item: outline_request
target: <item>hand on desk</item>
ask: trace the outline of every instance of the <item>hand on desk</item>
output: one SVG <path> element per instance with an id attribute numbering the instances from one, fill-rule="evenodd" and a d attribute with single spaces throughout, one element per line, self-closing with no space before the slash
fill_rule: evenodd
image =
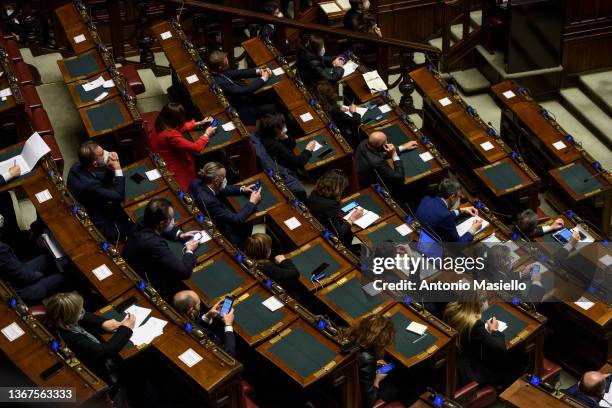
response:
<path id="1" fill-rule="evenodd" d="M 360 207 L 359 207 L 355 209 L 351 215 L 348 220 L 349 224 L 351 224 L 352 226 L 353 223 L 364 215 L 364 209 Z"/>
<path id="2" fill-rule="evenodd" d="M 12 179 L 21 175 L 21 170 L 19 165 L 14 165 L 9 168 L 9 174 Z"/>
<path id="3" fill-rule="evenodd" d="M 471 206 L 467 207 L 460 208 L 460 210 L 463 214 L 464 213 L 468 214 L 472 216 L 478 216 L 478 211 L 475 207 Z"/>
<path id="4" fill-rule="evenodd" d="M 217 127 L 213 127 L 211 126 L 207 128 L 203 136 L 209 137 L 210 138 L 216 131 Z"/>
<path id="5" fill-rule="evenodd" d="M 196 235 L 199 231 L 197 231 L 193 230 L 195 231 L 190 231 L 180 234 L 179 238 L 182 239 L 187 239 L 192 237 Z"/>
<path id="6" fill-rule="evenodd" d="M 316 141 L 314 140 L 310 140 L 312 141 L 309 141 L 305 148 L 307 150 L 311 152 L 313 151 L 316 145 Z"/>
<path id="7" fill-rule="evenodd" d="M 270 69 L 268 68 L 264 68 L 262 69 L 261 70 L 261 76 L 264 81 L 266 81 L 271 77 L 272 73 Z"/>
<path id="8" fill-rule="evenodd" d="M 570 244 L 573 246 L 577 244 L 580 240 L 580 233 L 576 230 L 572 230 L 572 235 L 569 241 L 569 245 Z"/>
<path id="9" fill-rule="evenodd" d="M 471 233 L 474 234 L 481 229 L 482 225 L 482 220 L 480 219 L 475 219 L 472 223 L 470 230 Z"/>
<path id="10" fill-rule="evenodd" d="M 412 150 L 418 147 L 418 142 L 416 141 L 410 141 L 400 145 L 400 151 Z"/>
<path id="11" fill-rule="evenodd" d="M 256 186 L 255 184 L 251 184 L 247 186 L 243 186 L 242 192 L 246 194 L 250 194 L 255 191 Z"/>
<path id="12" fill-rule="evenodd" d="M 120 325 L 125 326 L 131 329 L 134 329 L 135 324 L 136 320 L 136 315 L 134 314 L 128 314 L 124 320 L 120 323 Z"/>
<path id="13" fill-rule="evenodd" d="M 564 222 L 562 218 L 558 218 L 553 221 L 550 226 L 553 230 L 557 230 L 563 228 L 564 226 Z"/>
<path id="14" fill-rule="evenodd" d="M 191 240 L 184 244 L 187 251 L 189 251 L 194 252 L 197 248 L 199 245 L 199 240 L 193 239 L 195 240 Z"/>
<path id="15" fill-rule="evenodd" d="M 499 324 L 499 323 L 495 317 L 491 317 L 486 323 L 485 327 L 488 332 L 491 333 L 498 330 Z"/>
<path id="16" fill-rule="evenodd" d="M 114 332 L 123 324 L 114 319 L 110 319 L 102 323 L 102 328 L 104 331 L 109 333 Z"/>

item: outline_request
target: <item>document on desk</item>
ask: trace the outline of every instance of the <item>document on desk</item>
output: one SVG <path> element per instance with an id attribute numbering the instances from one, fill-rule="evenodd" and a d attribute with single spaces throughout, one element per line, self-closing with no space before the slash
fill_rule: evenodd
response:
<path id="1" fill-rule="evenodd" d="M 34 168 L 39 159 L 49 152 L 50 152 L 50 148 L 48 146 L 37 132 L 34 132 L 25 143 L 20 155 L 11 158 L 0 163 L 0 173 L 8 173 L 10 167 L 11 167 L 15 164 L 19 165 L 21 170 L 21 175 L 28 173 Z"/>
<path id="2" fill-rule="evenodd" d="M 83 90 L 87 92 L 88 92 L 101 86 L 103 86 L 106 81 L 103 77 L 104 76 L 99 76 L 98 78 L 92 81 L 82 84 Z"/>
<path id="3" fill-rule="evenodd" d="M 3 88 L 5 89 L 0 90 L 0 97 L 5 98 L 12 95 L 12 93 L 11 88 Z"/>
<path id="4" fill-rule="evenodd" d="M 371 92 L 372 93 L 381 92 L 387 90 L 387 86 L 380 76 L 378 72 L 375 70 L 363 74 L 363 78 Z"/>
<path id="5" fill-rule="evenodd" d="M 157 337 L 163 334 L 163 329 L 168 322 L 154 317 L 150 317 L 146 323 L 134 329 L 130 341 L 136 346 L 144 344 L 149 344 Z"/>
<path id="6" fill-rule="evenodd" d="M 480 229 L 475 233 L 472 235 L 476 235 L 480 232 L 484 230 L 489 226 L 489 222 L 477 216 L 473 217 L 471 217 L 462 222 L 461 224 L 457 225 L 456 229 L 459 236 L 461 236 L 465 234 L 471 227 L 474 220 L 479 219 L 477 220 L 482 220 L 482 225 Z"/>
<path id="7" fill-rule="evenodd" d="M 273 312 L 283 307 L 285 303 L 283 303 L 274 296 L 272 296 L 262 302 L 262 306 L 263 305 L 271 311 Z"/>
<path id="8" fill-rule="evenodd" d="M 343 76 L 343 78 L 348 76 L 355 72 L 358 68 L 358 64 L 354 62 L 355 61 L 349 59 L 343 66 L 344 71 Z"/>
<path id="9" fill-rule="evenodd" d="M 504 321 L 498 320 L 497 319 L 498 325 L 498 330 L 496 331 L 503 332 L 507 329 L 508 325 Z M 488 320 L 485 324 L 485 327 L 488 331 Z"/>
<path id="10" fill-rule="evenodd" d="M 612 408 L 612 386 L 610 386 L 607 390 L 599 404 L 600 407 Z"/>
<path id="11" fill-rule="evenodd" d="M 600 258 L 599 257 L 599 261 L 607 267 L 611 265 L 612 263 L 612 255 L 611 257 L 608 253 Z"/>
<path id="12" fill-rule="evenodd" d="M 284 221 L 285 225 L 291 230 L 293 230 L 299 227 L 301 224 L 297 218 L 296 217 L 292 217 Z"/>
<path id="13" fill-rule="evenodd" d="M 336 0 L 336 2 L 343 11 L 348 11 L 351 7 L 349 0 Z"/>
<path id="14" fill-rule="evenodd" d="M 490 248 L 495 245 L 502 243 L 501 239 L 499 239 L 494 233 L 481 240 L 481 242 L 485 244 L 486 246 Z"/>
<path id="15" fill-rule="evenodd" d="M 367 228 L 369 226 L 375 222 L 380 216 L 374 212 L 364 209 L 364 214 L 360 218 L 354 221 L 354 224 L 358 226 L 363 229 Z M 347 214 L 343 219 L 348 220 L 353 213 L 358 208 L 363 208 L 361 207 L 357 207 L 352 211 Z"/>
<path id="16" fill-rule="evenodd" d="M 588 310 L 594 306 L 594 303 L 584 297 L 580 297 L 578 301 L 574 302 L 575 304 L 584 310 Z"/>
<path id="17" fill-rule="evenodd" d="M 151 312 L 152 310 L 147 308 L 141 307 L 135 304 L 134 304 L 126 309 L 125 308 L 125 313 L 130 313 L 128 314 L 133 315 L 136 317 L 135 326 L 133 327 L 138 328 L 144 322 Z"/>
<path id="18" fill-rule="evenodd" d="M 200 355 L 191 348 L 190 348 L 185 351 L 185 352 L 178 356 L 179 359 L 190 368 L 192 367 L 203 359 Z"/>
<path id="19" fill-rule="evenodd" d="M 327 3 L 319 3 L 319 5 L 323 11 L 327 14 L 336 13 L 336 12 L 340 12 L 342 11 L 340 7 L 335 3 L 334 2 L 331 2 Z"/>

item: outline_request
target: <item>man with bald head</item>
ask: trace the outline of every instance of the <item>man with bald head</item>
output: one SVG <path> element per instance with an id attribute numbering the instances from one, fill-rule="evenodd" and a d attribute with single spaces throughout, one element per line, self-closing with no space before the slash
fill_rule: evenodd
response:
<path id="1" fill-rule="evenodd" d="M 201 312 L 201 302 L 197 293 L 191 290 L 184 290 L 176 293 L 173 298 L 173 304 L 176 310 L 189 317 L 191 321 L 199 326 L 209 337 L 212 340 L 229 354 L 235 357 L 236 347 L 236 342 L 233 330 L 234 314 L 234 308 L 232 307 L 229 313 L 219 316 L 223 299 L 214 305 L 209 311 L 203 314 Z"/>
<path id="2" fill-rule="evenodd" d="M 598 407 L 606 392 L 609 391 L 612 378 L 609 374 L 603 374 L 597 371 L 590 371 L 585 373 L 584 373 L 580 381 L 576 384 L 562 391 L 566 394 L 572 397 L 588 407 Z M 611 405 L 611 401 L 606 401 Z"/>
<path id="3" fill-rule="evenodd" d="M 360 187 L 364 188 L 377 183 L 383 183 L 391 192 L 395 197 L 399 197 L 401 202 L 401 195 L 404 178 L 404 169 L 399 156 L 401 152 L 417 148 L 417 141 L 412 141 L 408 142 L 396 147 L 396 146 L 388 142 L 386 134 L 380 131 L 374 131 L 369 135 L 368 139 L 361 142 L 355 151 L 354 155 Z M 393 162 L 393 168 L 390 167 L 386 161 L 391 158 Z"/>

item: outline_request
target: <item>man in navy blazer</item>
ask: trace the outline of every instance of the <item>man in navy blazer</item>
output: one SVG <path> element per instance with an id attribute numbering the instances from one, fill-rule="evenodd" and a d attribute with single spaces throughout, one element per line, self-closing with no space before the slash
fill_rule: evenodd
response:
<path id="1" fill-rule="evenodd" d="M 121 204 L 125 197 L 125 181 L 117 153 L 104 151 L 96 142 L 89 140 L 80 145 L 78 152 L 78 161 L 70 169 L 67 181 L 68 189 L 79 203 L 84 206 L 92 222 L 104 236 L 108 240 L 113 243 L 125 238 L 133 224 L 122 209 Z"/>
<path id="2" fill-rule="evenodd" d="M 205 164 L 198 174 L 199 178 L 192 180 L 189 187 L 189 192 L 201 212 L 210 219 L 225 237 L 236 246 L 241 247 L 247 237 L 251 235 L 252 226 L 245 223 L 246 219 L 257 210 L 257 205 L 261 200 L 261 189 L 255 189 L 254 185 L 247 186 L 227 185 L 226 170 L 221 163 L 210 162 Z M 249 201 L 238 213 L 232 212 L 223 201 L 224 197 L 249 193 Z"/>
<path id="3" fill-rule="evenodd" d="M 416 216 L 420 222 L 433 230 L 443 242 L 464 242 L 471 241 L 476 233 L 482 226 L 482 220 L 478 219 L 474 220 L 470 229 L 464 235 L 459 236 L 456 229 L 456 220 L 460 213 L 465 213 L 475 216 L 479 215 L 477 209 L 473 207 L 469 207 L 459 208 L 461 185 L 455 180 L 447 178 L 442 180 L 438 187 L 438 196 L 434 197 L 426 196 L 420 202 L 416 212 Z"/>
<path id="4" fill-rule="evenodd" d="M 183 288 L 180 282 L 190 278 L 196 263 L 194 252 L 199 245 L 199 241 L 191 239 L 198 231 L 183 232 L 174 222 L 174 210 L 170 201 L 164 198 L 155 198 L 150 200 L 145 209 L 143 217 L 138 220 L 131 232 L 125 244 L 122 255 L 129 265 L 167 299 Z M 183 242 L 185 244 L 182 256 L 178 257 L 172 252 L 166 240 Z"/>
<path id="5" fill-rule="evenodd" d="M 564 393 L 579 401 L 586 406 L 594 408 L 599 407 L 602 400 L 611 387 L 612 377 L 610 374 L 603 374 L 597 371 L 591 371 L 583 374 L 583 375 L 579 382 L 566 389 L 560 390 Z M 612 401 L 604 401 L 611 405 Z"/>
<path id="6" fill-rule="evenodd" d="M 228 58 L 226 53 L 219 51 L 213 51 L 208 58 L 208 65 L 212 72 L 214 78 L 217 85 L 220 86 L 232 107 L 236 109 L 242 121 L 246 125 L 252 125 L 256 123 L 257 118 L 266 113 L 272 113 L 276 111 L 275 106 L 267 103 L 261 103 L 255 100 L 254 92 L 263 86 L 268 81 L 272 74 L 270 68 L 256 69 L 248 69 L 230 70 Z M 248 78 L 256 78 L 248 84 L 244 85 L 239 81 Z"/>

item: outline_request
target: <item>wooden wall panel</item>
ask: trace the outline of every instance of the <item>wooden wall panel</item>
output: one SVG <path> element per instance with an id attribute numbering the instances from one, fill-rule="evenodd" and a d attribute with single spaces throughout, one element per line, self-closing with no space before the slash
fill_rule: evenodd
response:
<path id="1" fill-rule="evenodd" d="M 382 30 L 384 35 L 388 37 L 409 41 L 424 42 L 430 38 L 437 31 L 441 29 L 442 19 L 442 8 L 441 3 L 437 0 L 405 0 L 401 1 L 393 0 L 380 0 L 377 5 L 378 23 Z"/>

